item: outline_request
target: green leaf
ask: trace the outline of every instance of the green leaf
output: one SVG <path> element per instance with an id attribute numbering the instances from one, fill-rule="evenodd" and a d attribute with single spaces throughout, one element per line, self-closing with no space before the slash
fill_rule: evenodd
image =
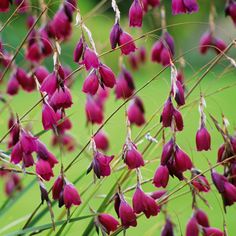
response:
<path id="1" fill-rule="evenodd" d="M 52 229 L 52 224 L 50 223 L 51 224 L 46 224 L 39 226 L 31 227 L 21 230 L 15 231 L 6 235 L 7 236 L 23 235 L 28 234 L 35 234 L 40 233 L 46 230 L 51 229 Z M 78 221 L 92 217 L 94 217 L 94 215 L 86 215 L 88 216 L 83 216 L 70 219 L 68 222 L 69 223 L 75 222 Z M 63 224 L 68 220 L 61 220 L 63 221 L 59 221 L 55 222 L 55 226 L 58 226 Z"/>

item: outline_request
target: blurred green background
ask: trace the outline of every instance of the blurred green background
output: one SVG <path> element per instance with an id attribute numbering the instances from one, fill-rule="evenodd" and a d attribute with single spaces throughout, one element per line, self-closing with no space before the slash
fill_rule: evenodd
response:
<path id="1" fill-rule="evenodd" d="M 184 123 L 185 127 L 183 132 L 177 134 L 177 142 L 191 157 L 196 167 L 202 170 L 209 168 L 207 158 L 213 163 L 216 163 L 217 150 L 222 141 L 221 137 L 210 120 L 208 112 L 212 114 L 220 121 L 223 112 L 231 124 L 229 128 L 233 135 L 236 124 L 236 113 L 235 104 L 236 100 L 235 85 L 235 73 L 231 66 L 224 74 L 224 70 L 230 63 L 224 58 L 204 79 L 198 88 L 192 93 L 187 102 L 191 105 L 183 109 Z M 198 49 L 199 38 L 208 28 L 209 1 L 199 0 L 200 6 L 199 13 L 191 15 L 171 16 L 170 1 L 166 1 L 167 23 L 169 25 L 186 21 L 186 25 L 169 27 L 169 31 L 175 38 L 177 56 L 181 52 L 185 52 L 192 49 L 185 57 L 186 62 L 185 75 L 187 83 L 187 89 L 192 87 L 201 73 L 194 78 L 191 76 L 216 55 L 210 52 L 204 56 L 200 56 Z M 92 32 L 99 54 L 109 49 L 108 39 L 110 30 L 114 22 L 114 15 L 110 7 L 110 1 L 79 1 L 80 12 L 86 19 L 85 23 Z M 8 211 L 1 213 L 1 207 L 6 199 L 3 189 L 3 181 L 0 180 L 0 227 L 0 236 L 21 228 L 30 214 L 40 202 L 40 195 L 38 185 L 34 184 L 23 196 L 12 203 Z M 72 89 L 74 106 L 66 113 L 71 116 L 73 127 L 71 133 L 82 146 L 89 140 L 92 129 L 96 131 L 97 127 L 87 126 L 84 112 L 85 96 L 81 91 L 82 84 L 87 72 L 83 71 L 75 75 L 75 83 Z M 144 102 L 146 112 L 145 116 L 147 121 L 156 110 L 162 106 L 167 96 L 170 85 L 170 71 L 168 70 L 138 94 Z M 212 136 L 212 151 L 197 153 L 195 149 L 195 134 L 199 125 L 198 103 L 195 102 L 201 92 L 206 96 L 217 91 L 217 93 L 206 98 L 207 106 L 207 126 Z M 167 210 L 176 226 L 175 231 L 177 235 L 184 235 L 186 222 L 192 214 L 191 205 L 191 194 L 189 193 L 169 202 Z M 120 152 L 125 141 L 125 106 L 112 118 L 104 128 L 110 138 L 110 148 L 107 154 L 113 154 L 117 156 Z M 159 10 L 155 9 L 145 16 L 143 30 L 128 29 L 127 12 L 132 1 L 120 1 L 119 5 L 121 10 L 122 26 L 135 37 L 160 26 Z M 211 225 L 223 229 L 223 216 L 221 198 L 213 186 L 212 191 L 204 195 L 209 202 L 210 208 L 206 207 L 199 199 L 199 207 L 208 213 Z M 6 48 L 12 53 L 26 33 L 25 24 L 25 17 L 19 16 L 2 33 L 1 38 L 7 43 Z M 119 178 L 121 171 L 117 171 L 108 178 L 103 180 L 103 184 L 92 198 L 91 194 L 99 185 L 99 181 L 90 187 L 82 197 L 83 202 L 89 200 L 89 206 L 96 210 L 115 181 Z M 224 7 L 225 1 L 217 1 L 216 31 L 218 36 L 223 38 L 228 44 L 236 35 L 232 20 L 224 17 Z M 160 235 L 160 231 L 163 224 L 163 215 L 161 214 L 148 220 L 142 216 L 138 221 L 138 227 L 127 230 L 127 235 Z M 18 96 L 11 98 L 11 105 L 21 117 L 41 96 L 37 93 L 27 93 L 21 90 Z M 149 62 L 136 71 L 132 72 L 137 90 L 161 70 L 160 66 Z M 68 65 L 75 70 L 77 66 L 73 61 L 73 50 L 80 36 L 80 30 L 76 28 L 71 39 L 62 46 L 62 53 L 61 60 L 63 65 Z M 67 178 L 72 181 L 86 170 L 91 161 L 83 154 L 67 174 Z M 33 133 L 37 133 L 42 130 L 41 119 L 41 108 L 37 106 L 24 121 L 23 125 L 31 121 L 33 128 Z M 236 234 L 235 221 L 236 208 L 233 206 L 227 209 L 226 222 L 229 235 L 232 236 Z M 102 60 L 118 74 L 118 59 L 120 52 L 116 51 L 103 57 Z M 81 235 L 90 220 L 75 222 L 68 233 L 66 229 L 62 235 Z M 123 101 L 116 101 L 112 90 L 110 97 L 106 105 L 106 119 Z M 155 161 L 142 168 L 143 180 L 152 178 L 159 161 Z M 162 148 L 158 145 L 153 144 L 144 157 L 145 160 L 151 160 L 160 156 Z M 150 50 L 155 39 L 161 32 L 155 33 L 157 34 L 138 41 L 137 46 L 145 45 L 150 59 Z M 75 185 L 81 194 L 93 180 L 93 175 L 89 174 Z M 5 109 L 0 116 L 0 138 L 7 130 L 5 125 L 9 115 Z M 144 134 L 150 130 L 151 135 L 155 134 L 160 125 L 156 126 L 159 122 L 160 116 L 159 113 L 146 129 Z M 63 158 L 63 162 L 66 167 L 79 151 L 78 149 L 71 153 L 67 153 Z M 89 208 L 80 205 L 73 216 L 90 214 Z M 130 180 L 126 182 L 122 189 L 132 186 L 136 180 L 135 172 L 132 172 Z M 40 138 L 49 148 L 51 133 L 49 131 Z M 50 223 L 50 217 L 48 211 L 36 225 Z M 17 57 L 17 64 L 27 69 L 27 65 L 22 54 Z M 170 184 L 167 189 L 171 191 L 174 187 L 182 185 L 175 179 L 171 179 Z M 57 10 L 58 1 L 54 1 L 48 14 L 52 15 Z M 150 183 L 142 187 L 147 192 L 151 192 L 157 189 Z M 23 176 L 23 185 L 27 186 L 34 178 L 30 176 Z M 56 205 L 53 209 L 55 214 L 55 219 L 59 218 L 61 211 Z M 143 141 L 138 147 L 140 151 L 149 143 L 143 136 Z M 52 71 L 52 59 L 48 58 L 45 62 L 49 70 Z M 132 134 L 134 139 L 139 132 L 140 128 L 132 127 Z M 126 199 L 131 203 L 133 191 L 126 194 Z M 0 17 L 3 23 L 10 13 Z M 54 179 L 45 185 L 50 189 Z M 4 91 L 7 76 L 0 90 Z M 178 193 L 185 193 L 189 189 L 186 187 Z M 59 166 L 54 171 L 56 177 L 59 173 Z M 229 54 L 235 59 L 235 49 Z M 54 154 L 58 155 L 58 150 L 50 148 Z M 108 207 L 108 211 L 115 215 L 112 207 Z M 100 8 L 95 8 L 97 4 L 105 2 Z M 5 150 L 5 145 L 1 145 L 0 149 Z M 41 234 L 47 236 L 47 230 Z M 231 87 L 224 90 L 226 86 Z M 207 176 L 210 181 L 209 172 Z M 40 208 L 44 209 L 46 205 Z"/>

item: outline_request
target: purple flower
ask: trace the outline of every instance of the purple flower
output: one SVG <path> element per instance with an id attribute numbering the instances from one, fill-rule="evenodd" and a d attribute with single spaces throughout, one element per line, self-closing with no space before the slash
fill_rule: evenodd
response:
<path id="1" fill-rule="evenodd" d="M 236 27 L 236 2 L 232 0 L 231 0 L 227 2 L 229 3 L 228 4 L 225 9 L 225 14 L 226 16 L 230 16 L 233 21 Z"/>
<path id="2" fill-rule="evenodd" d="M 119 24 L 120 23 L 115 23 L 112 28 L 111 32 L 110 33 L 110 40 L 111 48 L 114 49 L 115 49 L 119 41 L 119 39 L 121 31 Z"/>
<path id="3" fill-rule="evenodd" d="M 136 46 L 131 35 L 124 31 L 121 31 L 118 43 L 121 48 L 121 50 L 122 54 L 127 55 L 131 54 L 130 53 L 135 51 L 136 50 Z"/>
<path id="4" fill-rule="evenodd" d="M 197 151 L 201 151 L 205 150 L 206 151 L 211 149 L 211 137 L 209 133 L 205 127 L 204 128 L 204 124 L 197 132 L 196 137 L 196 143 Z"/>
<path id="5" fill-rule="evenodd" d="M 189 13 L 193 13 L 198 11 L 198 5 L 196 0 L 172 0 L 172 11 L 173 15 L 180 14 Z"/>
<path id="6" fill-rule="evenodd" d="M 114 74 L 112 70 L 107 66 L 103 64 L 102 63 L 99 67 L 99 72 L 101 77 L 101 81 L 106 87 L 113 88 L 116 83 L 116 79 Z"/>
<path id="7" fill-rule="evenodd" d="M 87 94 L 95 95 L 99 87 L 99 81 L 97 75 L 95 71 L 93 71 L 93 72 L 89 74 L 87 78 L 85 79 L 82 90 L 85 93 L 89 93 Z"/>
<path id="8" fill-rule="evenodd" d="M 75 50 L 74 51 L 74 62 L 80 63 L 79 62 L 82 56 L 84 49 L 84 43 L 82 38 L 82 36 L 76 46 Z"/>
<path id="9" fill-rule="evenodd" d="M 189 236 L 198 236 L 199 234 L 198 222 L 197 221 L 195 218 L 196 217 L 192 217 L 188 222 L 186 228 L 186 234 L 184 235 Z"/>
<path id="10" fill-rule="evenodd" d="M 93 68 L 97 69 L 99 66 L 99 60 L 97 54 L 87 46 L 86 45 L 85 51 L 83 57 L 83 62 L 82 62 L 85 66 L 86 70 L 91 70 L 89 69 Z"/>
<path id="11" fill-rule="evenodd" d="M 45 103 L 44 105 L 43 103 L 42 114 L 42 123 L 45 131 L 46 130 L 52 129 L 56 127 L 57 123 L 58 120 L 55 112 L 51 106 L 49 104 Z"/>
<path id="12" fill-rule="evenodd" d="M 129 23 L 130 27 L 140 27 L 142 26 L 143 10 L 139 0 L 134 0 L 129 10 Z"/>
<path id="13" fill-rule="evenodd" d="M 169 172 L 167 167 L 162 165 L 160 165 L 157 169 L 154 176 L 153 180 L 153 184 L 157 187 L 161 187 L 165 188 L 167 186 L 169 179 Z"/>

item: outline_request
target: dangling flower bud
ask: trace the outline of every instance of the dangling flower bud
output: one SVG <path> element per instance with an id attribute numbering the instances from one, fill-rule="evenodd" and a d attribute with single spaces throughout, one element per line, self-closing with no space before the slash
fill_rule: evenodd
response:
<path id="1" fill-rule="evenodd" d="M 120 23 L 115 23 L 112 28 L 111 32 L 110 33 L 110 40 L 111 48 L 114 49 L 115 49 L 119 41 L 120 34 L 121 30 L 119 24 Z"/>
<path id="2" fill-rule="evenodd" d="M 120 47 L 121 45 L 121 50 L 122 54 L 127 55 L 131 54 L 130 53 L 135 51 L 136 50 L 136 46 L 131 35 L 124 31 L 121 31 L 118 43 L 119 45 Z"/>
<path id="3" fill-rule="evenodd" d="M 169 172 L 167 167 L 162 165 L 160 165 L 157 169 L 154 176 L 153 180 L 153 184 L 157 187 L 161 187 L 165 188 L 167 186 L 169 179 Z"/>
<path id="4" fill-rule="evenodd" d="M 199 230 L 197 220 L 196 221 L 195 217 L 192 217 L 188 222 L 186 228 L 186 236 L 198 236 L 199 234 Z"/>
<path id="5" fill-rule="evenodd" d="M 206 151 L 211 149 L 211 137 L 209 133 L 205 127 L 204 125 L 197 131 L 196 138 L 196 143 L 197 151 L 201 151 L 205 150 Z"/>
<path id="6" fill-rule="evenodd" d="M 119 226 L 119 222 L 112 216 L 108 214 L 102 213 L 100 214 L 99 214 L 97 218 L 98 220 L 99 225 L 101 225 L 101 229 L 102 231 L 104 230 L 106 234 L 110 235 L 110 232 L 114 232 L 117 228 Z"/>
<path id="7" fill-rule="evenodd" d="M 89 74 L 87 78 L 85 79 L 82 90 L 84 93 L 88 93 L 92 95 L 95 95 L 99 87 L 99 81 L 97 75 L 95 71 L 93 71 L 93 72 Z"/>
<path id="8" fill-rule="evenodd" d="M 140 3 L 140 0 L 134 0 L 129 10 L 129 26 L 132 27 L 141 27 L 142 25 L 143 11 L 142 7 Z"/>
<path id="9" fill-rule="evenodd" d="M 75 50 L 74 51 L 74 62 L 80 63 L 79 62 L 82 56 L 84 48 L 84 45 L 82 37 L 81 37 L 79 41 L 76 46 Z"/>

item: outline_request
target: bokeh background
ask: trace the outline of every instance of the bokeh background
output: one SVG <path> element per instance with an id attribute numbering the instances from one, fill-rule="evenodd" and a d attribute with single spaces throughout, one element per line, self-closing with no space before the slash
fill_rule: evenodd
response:
<path id="1" fill-rule="evenodd" d="M 210 120 L 208 113 L 212 114 L 220 121 L 222 112 L 227 117 L 230 123 L 229 131 L 233 134 L 236 126 L 236 111 L 235 107 L 236 99 L 235 85 L 236 75 L 228 60 L 223 59 L 204 79 L 200 85 L 188 99 L 187 104 L 192 104 L 183 109 L 184 123 L 185 127 L 183 132 L 177 134 L 177 142 L 191 157 L 196 167 L 202 170 L 209 168 L 207 158 L 211 163 L 216 163 L 217 150 L 222 141 L 221 137 Z M 210 1 L 199 0 L 200 10 L 197 14 L 171 16 L 171 0 L 165 1 L 167 18 L 167 26 L 184 22 L 187 23 L 180 26 L 176 25 L 168 28 L 175 40 L 177 54 L 192 50 L 185 55 L 186 64 L 185 73 L 188 90 L 202 73 L 193 78 L 193 75 L 211 59 L 216 55 L 212 51 L 202 57 L 198 50 L 199 38 L 208 28 Z M 33 176 L 22 176 L 23 185 L 27 188 L 23 194 L 17 193 L 11 200 L 6 202 L 6 198 L 3 190 L 3 182 L 0 180 L 0 235 L 5 235 L 10 232 L 21 229 L 26 220 L 40 202 L 39 188 Z M 78 2 L 82 14 L 86 20 L 85 23 L 92 33 L 99 53 L 109 50 L 109 33 L 114 21 L 114 14 L 110 7 L 110 1 L 83 0 Z M 86 97 L 81 91 L 83 81 L 86 75 L 85 70 L 74 75 L 75 83 L 72 89 L 74 105 L 68 112 L 73 123 L 73 128 L 71 133 L 82 147 L 91 135 L 92 130 L 96 130 L 97 126 L 87 126 L 84 108 Z M 170 85 L 170 71 L 168 70 L 138 94 L 144 102 L 146 112 L 145 116 L 148 121 L 154 112 L 162 106 L 167 97 Z M 121 172 L 117 171 L 107 179 L 99 187 L 99 181 L 95 184 L 89 185 L 93 179 L 92 174 L 84 175 L 82 180 L 75 185 L 81 193 L 90 186 L 81 199 L 85 202 L 88 200 L 91 207 L 97 209 L 115 181 L 119 178 Z M 199 125 L 198 102 L 200 92 L 206 95 L 207 109 L 207 126 L 212 136 L 212 151 L 197 153 L 195 149 L 195 134 Z M 192 214 L 191 205 L 191 194 L 190 192 L 168 202 L 168 211 L 175 223 L 175 229 L 176 235 L 184 235 L 186 222 Z M 126 137 L 125 120 L 125 106 L 112 118 L 104 128 L 110 139 L 110 147 L 108 154 L 118 155 L 122 149 Z M 127 19 L 128 9 L 132 1 L 117 1 L 121 11 L 122 26 L 135 37 L 154 29 L 160 27 L 160 17 L 158 8 L 151 11 L 145 16 L 143 30 L 129 29 Z M 212 191 L 204 195 L 211 206 L 207 207 L 199 200 L 199 207 L 208 212 L 211 225 L 222 229 L 224 216 L 220 196 L 212 185 Z M 25 25 L 26 16 L 19 16 L 1 34 L 3 41 L 7 43 L 8 50 L 14 52 L 26 33 Z M 228 43 L 236 36 L 236 31 L 231 19 L 224 17 L 224 0 L 215 1 L 217 13 L 216 22 L 216 34 Z M 148 220 L 142 216 L 138 221 L 138 227 L 127 230 L 127 235 L 159 235 L 164 221 L 162 214 Z M 14 111 L 21 116 L 41 97 L 38 93 L 27 93 L 21 90 L 19 95 L 9 99 Z M 161 66 L 148 62 L 137 71 L 133 71 L 125 59 L 128 70 L 132 71 L 137 90 L 139 88 L 161 70 Z M 79 66 L 73 62 L 73 50 L 80 36 L 80 30 L 75 27 L 72 39 L 62 45 L 61 63 L 75 69 Z M 67 174 L 67 178 L 72 181 L 82 174 L 87 169 L 92 157 L 83 154 Z M 37 107 L 28 115 L 23 124 L 30 122 L 33 128 L 33 134 L 42 131 L 41 118 L 41 108 Z M 227 209 L 226 222 L 229 235 L 236 235 L 235 219 L 236 208 L 233 206 Z M 70 231 L 65 230 L 62 235 L 81 235 L 90 219 L 70 224 Z M 104 56 L 102 60 L 118 74 L 118 58 L 121 53 L 117 50 Z M 147 50 L 149 59 L 152 44 L 162 32 L 158 32 L 136 42 L 138 46 L 144 45 Z M 106 106 L 106 119 L 123 101 L 116 100 L 112 91 Z M 159 164 L 158 160 L 145 166 L 142 170 L 143 180 L 152 178 L 156 168 Z M 151 160 L 160 156 L 162 146 L 153 144 L 153 147 L 143 156 L 147 160 Z M 0 138 L 7 131 L 6 122 L 10 114 L 5 109 L 0 115 Z M 153 136 L 159 126 L 155 127 L 159 123 L 160 115 L 159 113 L 146 129 L 143 134 L 149 131 Z M 80 205 L 73 216 L 81 216 L 90 214 L 89 207 Z M 63 162 L 65 166 L 70 162 L 79 151 L 77 148 L 74 153 L 66 153 L 63 157 Z M 48 212 L 37 221 L 36 225 L 50 223 L 50 217 Z M 16 60 L 17 65 L 27 68 L 27 64 L 23 55 L 19 54 Z M 51 1 L 49 16 L 53 15 L 58 7 L 60 1 Z M 126 188 L 133 185 L 137 179 L 134 172 L 122 188 Z M 167 189 L 171 190 L 181 184 L 176 180 L 172 178 Z M 40 139 L 49 146 L 51 133 L 47 132 Z M 143 186 L 144 191 L 151 192 L 157 189 L 150 183 Z M 44 61 L 48 69 L 52 72 L 52 57 Z M 0 20 L 2 24 L 11 13 L 0 14 Z M 59 217 L 62 210 L 54 206 L 55 219 Z M 140 128 L 132 127 L 132 134 L 133 138 L 139 133 Z M 148 142 L 143 136 L 143 142 L 138 146 L 141 151 Z M 35 14 L 39 11 L 37 1 L 31 1 L 34 7 Z M 1 91 L 5 88 L 8 76 L 6 76 L 4 83 L 0 85 Z M 133 191 L 126 195 L 129 202 L 131 202 Z M 230 52 L 231 57 L 235 58 L 235 47 Z M 57 156 L 59 151 L 50 147 L 51 151 Z M 115 215 L 112 207 L 107 207 L 108 211 Z M 55 176 L 59 175 L 59 166 L 55 171 Z M 188 187 L 181 190 L 178 194 L 186 192 Z M 93 197 L 92 194 L 96 188 L 100 188 Z M 54 180 L 45 185 L 50 188 Z M 5 145 L 1 144 L 0 149 L 5 150 Z M 41 234 L 47 236 L 47 230 Z M 227 71 L 222 73 L 227 66 Z M 210 179 L 209 172 L 206 176 Z M 46 209 L 46 205 L 40 209 Z"/>

